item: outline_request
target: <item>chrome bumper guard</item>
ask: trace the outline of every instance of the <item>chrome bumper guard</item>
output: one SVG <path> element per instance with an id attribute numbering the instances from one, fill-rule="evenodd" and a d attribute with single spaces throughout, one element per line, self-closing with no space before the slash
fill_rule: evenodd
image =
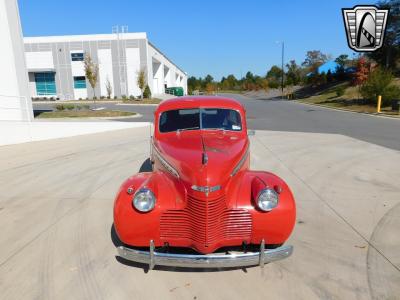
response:
<path id="1" fill-rule="evenodd" d="M 139 263 L 148 264 L 150 270 L 154 268 L 155 265 L 175 267 L 200 268 L 222 268 L 243 267 L 259 265 L 263 267 L 265 263 L 271 262 L 284 259 L 290 256 L 293 251 L 293 246 L 282 246 L 278 248 L 269 250 L 265 250 L 265 244 L 263 240 L 260 246 L 260 252 L 252 252 L 237 254 L 220 254 L 198 255 L 175 254 L 155 252 L 154 241 L 150 241 L 150 252 L 137 250 L 121 246 L 117 247 L 119 256 L 127 260 Z"/>

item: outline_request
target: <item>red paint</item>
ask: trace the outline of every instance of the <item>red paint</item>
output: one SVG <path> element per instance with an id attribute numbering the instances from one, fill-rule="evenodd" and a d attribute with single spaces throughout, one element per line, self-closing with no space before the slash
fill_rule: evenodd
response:
<path id="1" fill-rule="evenodd" d="M 216 97 L 182 97 L 161 102 L 156 110 L 153 143 L 158 152 L 179 174 L 178 179 L 168 171 L 153 150 L 154 172 L 136 174 L 126 180 L 121 187 L 116 197 L 114 207 L 114 223 L 118 236 L 125 244 L 133 246 L 149 246 L 150 240 L 154 240 L 156 247 L 166 243 L 174 247 L 189 247 L 205 254 L 226 246 L 239 246 L 243 243 L 259 244 L 263 238 L 267 244 L 282 244 L 287 240 L 294 227 L 296 210 L 293 195 L 285 182 L 273 173 L 249 170 L 248 139 L 244 108 L 240 103 L 232 99 Z M 242 117 L 242 131 L 226 131 L 196 130 L 177 132 L 160 133 L 158 129 L 159 116 L 164 111 L 183 108 L 227 108 L 237 110 Z M 140 213 L 132 207 L 132 196 L 126 192 L 130 186 L 136 191 L 145 186 L 152 190 L 157 199 L 155 209 L 148 213 Z M 262 212 L 256 206 L 255 198 L 259 190 L 265 187 L 281 188 L 279 205 L 270 212 Z M 221 190 L 206 193 L 193 190 L 191 185 L 204 186 L 221 186 Z M 232 177 L 231 173 L 245 155 L 244 161 L 239 171 Z M 208 157 L 208 164 L 202 164 L 203 144 Z"/>

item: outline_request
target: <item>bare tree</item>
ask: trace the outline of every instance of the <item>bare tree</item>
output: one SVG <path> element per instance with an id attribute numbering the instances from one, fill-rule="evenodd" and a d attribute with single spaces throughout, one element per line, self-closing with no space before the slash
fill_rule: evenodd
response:
<path id="1" fill-rule="evenodd" d="M 110 81 L 107 75 L 105 86 L 106 84 L 107 98 L 109 99 L 111 98 L 112 90 L 112 86 Z"/>
<path id="2" fill-rule="evenodd" d="M 94 96 L 93 99 L 95 104 L 96 97 L 95 88 L 97 84 L 98 80 L 99 68 L 98 64 L 93 61 L 90 55 L 91 54 L 86 53 L 84 61 L 84 68 L 86 77 L 90 84 L 92 88 Z"/>
<path id="3" fill-rule="evenodd" d="M 146 77 L 146 73 L 144 69 L 141 69 L 137 74 L 137 82 L 139 89 L 140 87 L 141 93 L 141 99 L 143 99 L 143 93 L 147 83 Z"/>

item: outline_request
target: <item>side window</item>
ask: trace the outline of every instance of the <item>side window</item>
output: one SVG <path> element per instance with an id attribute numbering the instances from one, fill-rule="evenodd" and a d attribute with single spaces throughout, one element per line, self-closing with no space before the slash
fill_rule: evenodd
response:
<path id="1" fill-rule="evenodd" d="M 86 87 L 86 80 L 85 76 L 75 76 L 74 79 L 74 89 L 85 89 Z"/>
<path id="2" fill-rule="evenodd" d="M 83 61 L 84 59 L 84 53 L 82 52 L 78 52 L 80 53 L 71 53 L 71 60 L 74 61 Z"/>

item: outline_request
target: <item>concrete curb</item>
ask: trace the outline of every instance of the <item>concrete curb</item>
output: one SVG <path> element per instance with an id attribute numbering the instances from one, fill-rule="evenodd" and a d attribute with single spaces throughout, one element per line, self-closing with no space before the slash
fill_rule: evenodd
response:
<path id="1" fill-rule="evenodd" d="M 79 101 L 81 100 L 71 100 L 69 101 L 32 101 L 33 104 L 94 104 L 94 102 L 93 101 L 85 100 Z M 96 101 L 96 104 L 116 104 L 122 102 L 119 100 L 116 100 L 112 101 Z"/>
<path id="2" fill-rule="evenodd" d="M 387 118 L 391 119 L 395 119 L 400 120 L 400 114 L 398 117 L 380 113 L 373 113 L 359 112 L 343 108 L 336 108 L 318 104 L 311 103 L 307 103 L 297 100 L 289 100 L 287 101 L 292 101 L 296 103 L 312 106 L 315 106 L 324 108 L 332 110 L 347 112 L 357 114 L 362 114 L 373 117 Z"/>
<path id="3" fill-rule="evenodd" d="M 50 122 L 59 121 L 66 122 L 70 121 L 72 122 L 76 121 L 95 120 L 113 120 L 122 119 L 139 118 L 144 116 L 136 112 L 136 114 L 134 115 L 129 116 L 109 117 L 95 117 L 77 118 L 73 117 L 55 118 L 43 118 L 35 119 L 34 123 L 35 122 L 41 122 L 52 121 Z"/>
<path id="4" fill-rule="evenodd" d="M 157 106 L 160 104 L 148 104 L 142 103 L 144 104 L 138 103 L 117 103 L 114 105 L 125 106 L 123 105 L 132 106 Z"/>

